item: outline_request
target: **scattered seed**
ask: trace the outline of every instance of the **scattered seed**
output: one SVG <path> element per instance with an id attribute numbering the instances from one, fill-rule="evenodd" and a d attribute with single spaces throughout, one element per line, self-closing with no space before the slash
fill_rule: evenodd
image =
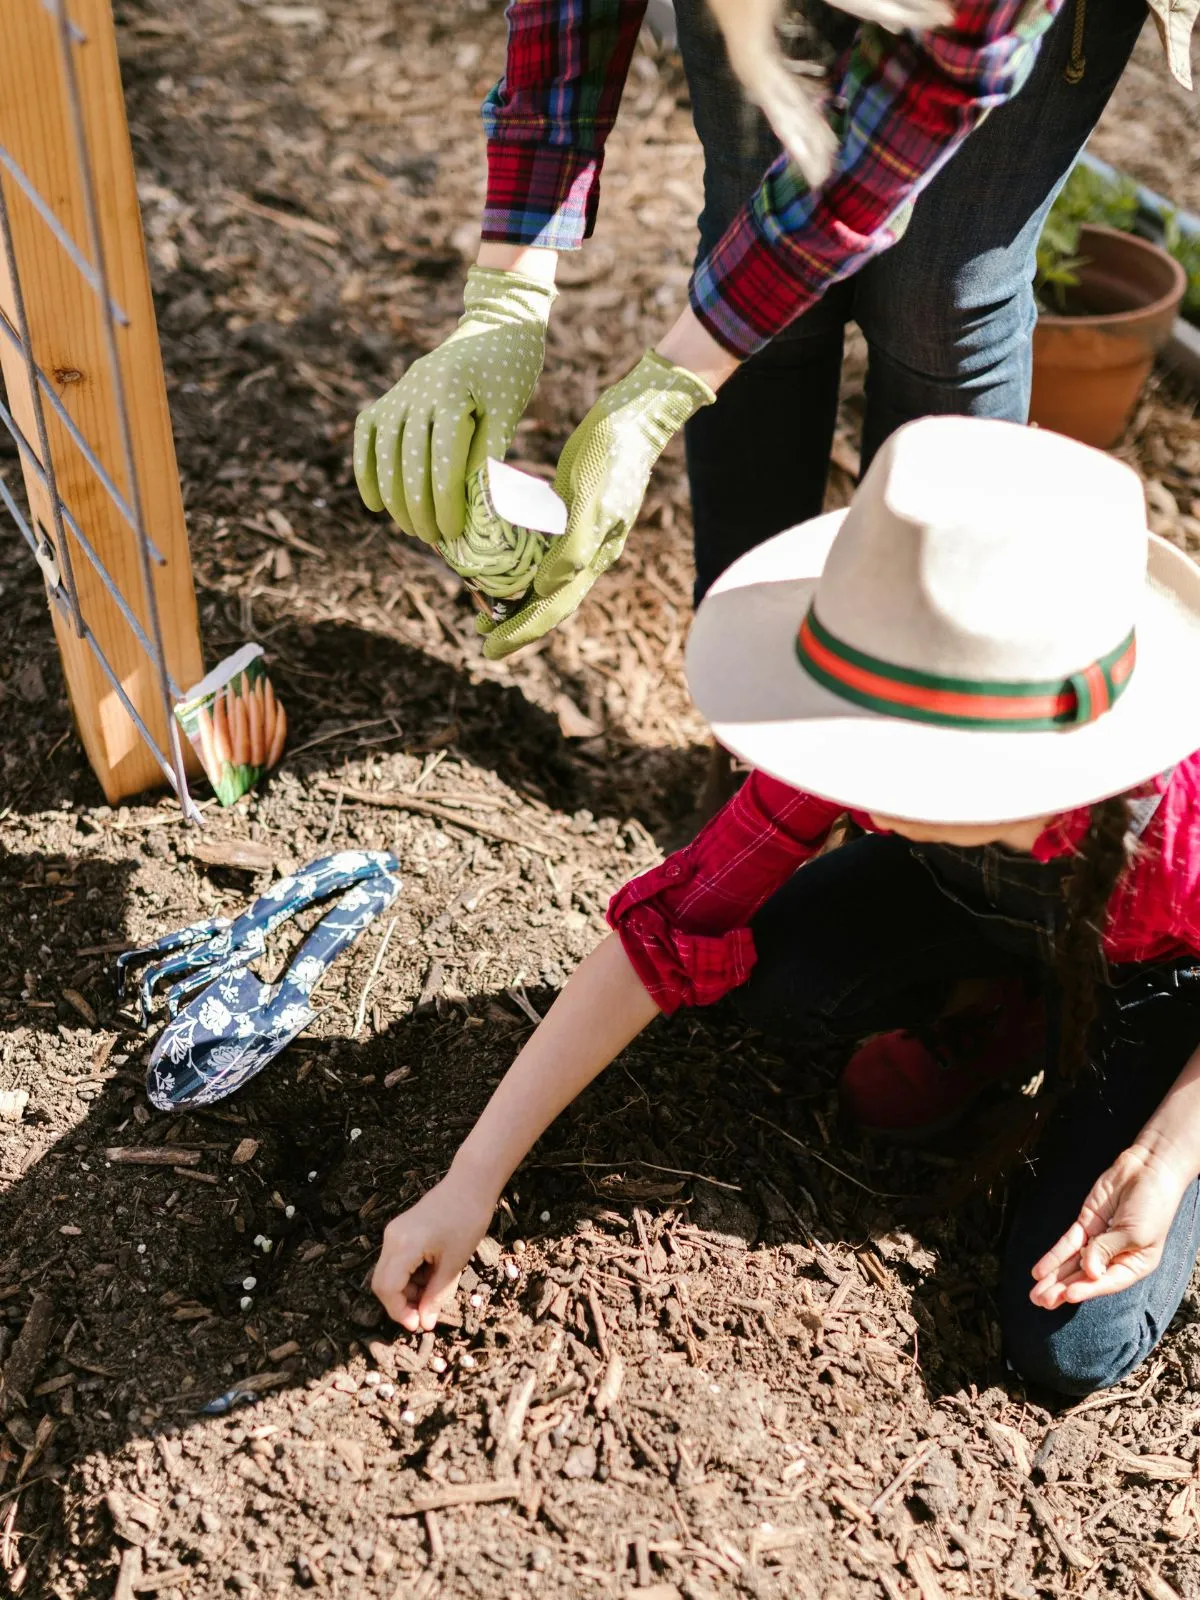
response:
<path id="1" fill-rule="evenodd" d="M 137 1246 L 137 1254 L 145 1254 L 147 1247 L 145 1243 L 139 1243 Z"/>
<path id="2" fill-rule="evenodd" d="M 444 1357 L 438 1356 L 434 1356 L 430 1363 L 432 1370 L 437 1373 L 444 1373 L 447 1369 L 448 1364 Z"/>
<path id="3" fill-rule="evenodd" d="M 352 1142 L 358 1139 L 362 1134 L 363 1129 L 355 1127 L 351 1129 L 349 1133 L 349 1138 Z"/>
<path id="4" fill-rule="evenodd" d="M 526 1252 L 527 1246 L 525 1240 L 519 1239 L 513 1242 L 513 1250 L 516 1255 L 522 1255 Z"/>
<path id="5" fill-rule="evenodd" d="M 240 1308 L 242 1311 L 246 1311 L 250 1309 L 253 1303 L 252 1298 L 248 1295 L 244 1295 L 240 1301 Z"/>
<path id="6" fill-rule="evenodd" d="M 512 1260 L 505 1262 L 504 1268 L 505 1274 L 509 1281 L 514 1281 L 518 1279 L 520 1275 L 520 1270 L 516 1263 Z"/>
<path id="7" fill-rule="evenodd" d="M 247 1291 L 253 1290 L 257 1284 L 257 1279 L 253 1276 L 248 1276 L 242 1280 L 242 1288 Z"/>
<path id="8" fill-rule="evenodd" d="M 407 1409 L 400 1414 L 400 1421 L 406 1425 L 413 1425 L 416 1421 L 416 1414 L 412 1409 Z"/>
<path id="9" fill-rule="evenodd" d="M 284 1208 L 284 1214 L 286 1219 L 291 1220 L 295 1215 L 295 1206 L 290 1204 Z"/>
<path id="10" fill-rule="evenodd" d="M 381 1400 L 388 1401 L 395 1397 L 396 1391 L 396 1387 L 392 1382 L 384 1381 L 377 1386 L 376 1392 Z"/>
<path id="11" fill-rule="evenodd" d="M 470 1297 L 470 1305 L 474 1308 L 480 1308 L 483 1304 L 483 1296 L 478 1293 L 473 1293 Z"/>
<path id="12" fill-rule="evenodd" d="M 376 1371 L 372 1370 L 366 1373 L 364 1379 L 365 1384 L 371 1387 L 378 1387 L 383 1381 L 382 1374 Z"/>
<path id="13" fill-rule="evenodd" d="M 551 1219 L 551 1213 L 547 1210 L 543 1210 L 540 1214 L 540 1221 L 543 1223 L 548 1223 Z"/>
<path id="14" fill-rule="evenodd" d="M 476 1367 L 477 1363 L 473 1355 L 468 1352 L 464 1352 L 460 1359 L 461 1366 L 466 1369 L 472 1369 Z"/>

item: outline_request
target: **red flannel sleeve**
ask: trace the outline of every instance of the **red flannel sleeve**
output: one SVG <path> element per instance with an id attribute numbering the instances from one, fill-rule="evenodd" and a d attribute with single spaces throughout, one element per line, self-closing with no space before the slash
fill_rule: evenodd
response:
<path id="1" fill-rule="evenodd" d="M 831 284 L 853 273 L 900 238 L 912 203 L 990 110 L 1010 99 L 1027 80 L 1045 33 L 1063 0 L 958 0 L 950 26 L 925 33 L 887 34 L 876 26 L 861 25 L 839 87 L 836 118 L 841 142 L 830 177 L 819 189 L 810 189 L 785 154 L 776 159 L 757 191 L 692 278 L 690 297 L 693 310 L 711 334 L 737 357 L 748 357 L 821 297 Z"/>
<path id="2" fill-rule="evenodd" d="M 482 235 L 485 240 L 568 249 L 578 248 L 594 227 L 605 144 L 616 116 L 648 0 L 512 0 L 507 9 L 508 39 L 505 73 L 484 102 L 483 117 L 487 138 L 488 176 Z"/>
<path id="3" fill-rule="evenodd" d="M 757 771 L 690 844 L 619 890 L 608 907 L 608 920 L 653 1002 L 668 1015 L 681 1006 L 710 1005 L 747 980 L 756 958 L 749 921 L 770 896 L 826 842 L 832 825 L 845 808 L 805 793 Z"/>

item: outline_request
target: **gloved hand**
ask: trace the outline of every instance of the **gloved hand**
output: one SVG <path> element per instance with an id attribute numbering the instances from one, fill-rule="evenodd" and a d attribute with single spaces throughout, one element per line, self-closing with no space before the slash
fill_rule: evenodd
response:
<path id="1" fill-rule="evenodd" d="M 462 535 L 465 516 L 467 479 L 491 456 L 503 460 L 540 374 L 544 358 L 546 326 L 556 292 L 553 286 L 515 273 L 471 267 L 464 292 L 464 313 L 455 331 L 439 347 L 416 361 L 390 391 L 362 411 L 356 422 L 353 467 L 360 494 L 372 511 L 387 510 L 405 532 L 433 544 Z"/>
<path id="2" fill-rule="evenodd" d="M 602 394 L 567 442 L 560 458 L 554 488 L 569 508 L 566 534 L 552 542 L 536 571 L 531 599 L 514 616 L 497 625 L 481 615 L 476 624 L 487 636 L 484 653 L 491 659 L 502 658 L 545 634 L 575 610 L 597 578 L 619 558 L 642 503 L 653 467 L 672 437 L 701 406 L 713 403 L 716 395 L 700 378 L 649 350 L 631 372 Z"/>

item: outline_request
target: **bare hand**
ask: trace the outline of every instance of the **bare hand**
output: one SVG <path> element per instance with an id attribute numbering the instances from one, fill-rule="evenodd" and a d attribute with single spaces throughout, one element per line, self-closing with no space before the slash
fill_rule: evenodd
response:
<path id="1" fill-rule="evenodd" d="M 372 1289 L 392 1319 L 409 1331 L 431 1331 L 441 1310 L 453 1298 L 461 1272 L 487 1230 L 494 1208 L 494 1198 L 448 1176 L 412 1207 L 394 1218 L 385 1229 L 381 1253 L 372 1278 Z"/>
<path id="2" fill-rule="evenodd" d="M 1034 1304 L 1048 1310 L 1120 1292 L 1149 1275 L 1160 1263 L 1164 1244 L 1190 1177 L 1169 1154 L 1140 1144 L 1125 1150 L 1097 1181 L 1083 1203 L 1078 1220 L 1031 1269 L 1035 1282 L 1029 1298 Z"/>

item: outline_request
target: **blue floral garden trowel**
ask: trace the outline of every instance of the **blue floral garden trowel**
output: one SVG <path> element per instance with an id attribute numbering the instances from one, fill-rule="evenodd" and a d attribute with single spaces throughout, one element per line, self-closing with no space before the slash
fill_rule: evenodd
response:
<path id="1" fill-rule="evenodd" d="M 142 975 L 138 989 L 143 1024 L 148 1023 L 155 987 L 168 979 L 175 980 L 164 996 L 169 1022 L 152 1049 L 147 1072 L 147 1097 L 161 1110 L 212 1103 L 229 1096 L 259 1072 L 317 1017 L 309 996 L 331 964 L 395 898 L 402 887 L 396 858 L 388 853 L 347 851 L 325 857 L 278 881 L 234 921 L 220 919 L 193 925 L 142 948 L 124 953 L 117 961 L 120 993 L 124 994 L 131 967 L 157 957 Z M 303 942 L 278 983 L 265 983 L 250 971 L 250 963 L 264 953 L 268 934 L 297 913 L 340 892 L 340 897 Z"/>

